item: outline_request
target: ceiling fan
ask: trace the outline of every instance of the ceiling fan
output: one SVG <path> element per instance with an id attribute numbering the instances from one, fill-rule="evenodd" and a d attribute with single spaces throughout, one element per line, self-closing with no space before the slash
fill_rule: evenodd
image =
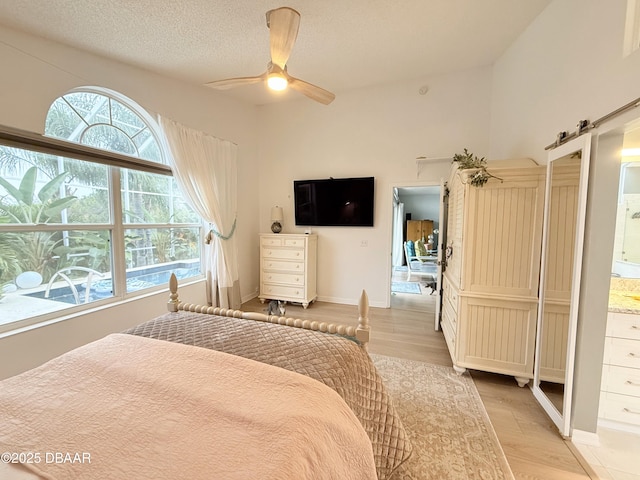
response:
<path id="1" fill-rule="evenodd" d="M 319 87 L 294 77 L 288 74 L 286 64 L 293 48 L 297 36 L 300 20 L 300 13 L 290 7 L 282 7 L 266 12 L 267 26 L 270 31 L 270 46 L 271 60 L 268 64 L 266 72 L 259 76 L 233 78 L 209 82 L 204 85 L 221 90 L 239 86 L 257 83 L 266 80 L 268 87 L 274 90 L 284 90 L 289 86 L 295 90 L 316 101 L 326 105 L 332 102 L 336 98 L 334 94 Z"/>

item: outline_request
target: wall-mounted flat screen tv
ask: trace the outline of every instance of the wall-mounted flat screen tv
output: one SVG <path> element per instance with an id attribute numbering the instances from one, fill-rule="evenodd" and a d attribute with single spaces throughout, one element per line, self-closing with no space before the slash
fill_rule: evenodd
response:
<path id="1" fill-rule="evenodd" d="M 349 226 L 372 227 L 374 223 L 374 177 L 361 177 L 359 178 L 337 178 L 306 180 L 294 180 L 295 223 L 299 226 Z"/>

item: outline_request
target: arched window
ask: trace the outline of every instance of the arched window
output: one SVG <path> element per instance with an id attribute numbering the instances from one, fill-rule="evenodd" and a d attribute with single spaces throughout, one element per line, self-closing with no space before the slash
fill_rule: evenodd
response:
<path id="1" fill-rule="evenodd" d="M 166 161 L 161 134 L 154 119 L 134 102 L 115 92 L 94 88 L 76 89 L 56 99 L 52 104 L 46 118 L 45 132 L 47 136 L 114 153 L 112 157 L 102 154 L 99 162 L 91 158 L 71 157 L 54 144 L 48 153 L 20 147 L 0 145 L 0 295 L 12 294 L 12 307 L 5 312 L 4 302 L 0 302 L 0 331 L 7 328 L 1 324 L 29 321 L 35 316 L 65 309 L 84 309 L 87 304 L 108 303 L 165 286 L 172 272 L 182 278 L 200 275 L 202 222 L 183 199 Z"/>
<path id="2" fill-rule="evenodd" d="M 58 138 L 94 147 L 161 163 L 166 164 L 156 131 L 155 122 L 141 108 L 113 92 L 104 90 L 104 93 L 87 89 L 69 93 L 55 100 L 48 112 L 45 127 L 45 134 Z"/>

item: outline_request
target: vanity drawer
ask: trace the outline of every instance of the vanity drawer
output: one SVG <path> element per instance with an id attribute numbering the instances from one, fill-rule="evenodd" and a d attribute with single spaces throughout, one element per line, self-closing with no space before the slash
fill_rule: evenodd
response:
<path id="1" fill-rule="evenodd" d="M 602 392 L 600 399 L 599 417 L 629 424 L 640 425 L 640 399 L 635 397 L 606 392 Z"/>
<path id="2" fill-rule="evenodd" d="M 263 257 L 266 259 L 272 259 L 270 258 L 279 259 L 292 259 L 290 260 L 300 259 L 300 260 L 304 259 L 304 250 L 300 249 L 287 249 L 267 248 L 263 248 Z"/>
<path id="3" fill-rule="evenodd" d="M 288 274 L 283 273 L 279 273 L 265 272 L 263 275 L 263 283 L 273 283 L 293 285 L 304 285 L 304 275 Z"/>
<path id="4" fill-rule="evenodd" d="M 640 340 L 640 315 L 626 314 L 613 312 L 608 315 L 606 335 L 613 337 Z"/>
<path id="5" fill-rule="evenodd" d="M 286 261 L 277 260 L 271 259 L 264 259 L 262 265 L 263 271 L 277 271 L 299 273 L 304 273 L 304 262 Z"/>
<path id="6" fill-rule="evenodd" d="M 602 390 L 608 392 L 631 396 L 639 397 L 640 403 L 640 369 L 636 369 L 610 365 L 604 365 L 602 383 Z"/>
<path id="7" fill-rule="evenodd" d="M 606 337 L 605 342 L 604 356 L 603 363 L 613 365 L 635 368 L 640 369 L 640 341 L 618 338 Z"/>

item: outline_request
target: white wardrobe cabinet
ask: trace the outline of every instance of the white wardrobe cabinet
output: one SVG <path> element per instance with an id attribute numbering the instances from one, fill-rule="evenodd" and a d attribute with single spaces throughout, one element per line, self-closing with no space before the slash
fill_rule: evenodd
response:
<path id="1" fill-rule="evenodd" d="M 454 165 L 447 185 L 449 189 L 449 201 L 445 258 L 447 263 L 443 278 L 442 328 L 455 370 L 461 374 L 467 369 L 475 369 L 514 376 L 521 387 L 533 377 L 542 229 L 545 187 L 545 169 L 531 160 L 490 162 L 488 168 L 491 174 L 503 180 L 492 178 L 482 188 L 469 185 L 469 177 L 475 170 L 460 171 Z"/>

